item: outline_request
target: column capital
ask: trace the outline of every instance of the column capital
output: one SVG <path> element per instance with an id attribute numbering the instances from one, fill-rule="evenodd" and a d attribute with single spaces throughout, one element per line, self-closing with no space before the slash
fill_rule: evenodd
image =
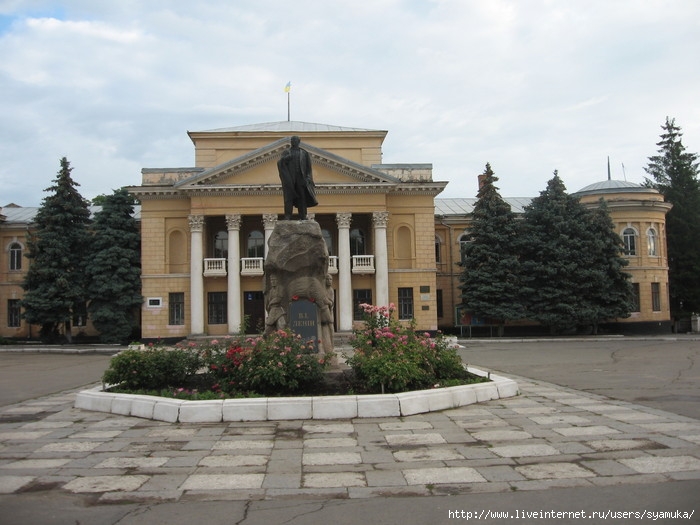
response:
<path id="1" fill-rule="evenodd" d="M 241 225 L 242 221 L 242 217 L 241 214 L 227 214 L 226 217 L 227 230 L 240 230 Z"/>
<path id="2" fill-rule="evenodd" d="M 191 232 L 202 232 L 204 225 L 204 215 L 189 215 L 188 217 L 189 227 Z"/>
<path id="3" fill-rule="evenodd" d="M 266 230 L 273 230 L 278 220 L 278 215 L 276 214 L 263 214 L 262 217 L 265 231 Z"/>
<path id="4" fill-rule="evenodd" d="M 373 224 L 375 228 L 386 228 L 388 220 L 389 213 L 386 211 L 376 211 L 372 213 L 372 218 Z"/>
<path id="5" fill-rule="evenodd" d="M 352 218 L 352 214 L 349 212 L 341 212 L 336 214 L 336 221 L 339 228 L 344 228 L 348 229 L 350 226 Z"/>

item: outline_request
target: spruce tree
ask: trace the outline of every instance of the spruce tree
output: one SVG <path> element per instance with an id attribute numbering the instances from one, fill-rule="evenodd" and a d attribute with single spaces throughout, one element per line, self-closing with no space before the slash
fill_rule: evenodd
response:
<path id="1" fill-rule="evenodd" d="M 502 198 L 495 184 L 498 179 L 487 162 L 477 197 L 469 232 L 472 241 L 465 244 L 461 264 L 463 268 L 460 278 L 462 303 L 473 315 L 493 320 L 499 327 L 499 335 L 502 335 L 505 321 L 523 318 L 523 311 L 518 300 L 520 287 L 519 264 L 516 249 L 518 235 L 515 216 L 510 207 Z"/>
<path id="2" fill-rule="evenodd" d="M 631 275 L 623 270 L 630 262 L 622 256 L 624 246 L 621 238 L 616 232 L 605 200 L 601 198 L 598 207 L 588 213 L 589 225 L 588 229 L 589 237 L 588 244 L 581 243 L 590 259 L 589 266 L 596 272 L 591 272 L 591 280 L 586 288 L 584 297 L 589 303 L 590 318 L 586 320 L 592 327 L 593 333 L 597 335 L 599 323 L 613 319 L 629 317 L 632 307 L 632 296 Z"/>
<path id="3" fill-rule="evenodd" d="M 21 302 L 24 317 L 30 324 L 41 324 L 40 336 L 43 341 L 56 342 L 62 329 L 66 340 L 71 341 L 71 318 L 76 307 L 85 302 L 85 265 L 90 215 L 87 201 L 81 196 L 76 188 L 78 184 L 71 178 L 72 167 L 65 157 L 60 160 L 61 166 L 53 185 L 45 190 L 52 193 L 44 198 L 35 218 L 33 232 L 29 237 L 27 256 L 31 261 L 23 286 L 25 293 Z"/>
<path id="4" fill-rule="evenodd" d="M 682 142 L 681 128 L 675 124 L 675 120 L 667 117 L 662 129 L 661 140 L 656 144 L 659 148 L 657 155 L 649 157 L 649 162 L 645 170 L 652 178 L 646 180 L 646 184 L 657 189 L 673 207 L 666 216 L 666 231 L 669 266 L 669 283 L 672 314 L 678 319 L 687 313 L 700 311 L 700 183 L 698 179 L 698 154 L 687 152 Z"/>
<path id="5" fill-rule="evenodd" d="M 137 223 L 133 216 L 134 199 L 126 189 L 120 189 L 102 199 L 102 209 L 95 214 L 90 265 L 85 269 L 90 283 L 87 288 L 89 301 L 88 312 L 94 326 L 99 330 L 101 341 L 107 343 L 127 343 L 128 339 L 135 336 L 134 331 L 137 325 L 138 309 L 142 301 L 140 279 L 140 237 Z"/>
<path id="6" fill-rule="evenodd" d="M 522 234 L 519 241 L 521 258 L 522 278 L 521 296 L 528 318 L 535 320 L 548 327 L 552 333 L 575 329 L 580 323 L 586 323 L 596 316 L 595 308 L 586 297 L 596 279 L 596 270 L 590 264 L 590 257 L 585 248 L 589 244 L 590 235 L 588 231 L 588 213 L 575 197 L 568 195 L 564 184 L 556 171 L 544 190 L 525 209 L 522 227 Z"/>

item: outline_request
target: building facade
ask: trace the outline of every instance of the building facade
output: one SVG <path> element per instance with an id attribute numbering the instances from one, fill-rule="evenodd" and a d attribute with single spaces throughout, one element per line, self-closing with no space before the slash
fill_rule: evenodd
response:
<path id="1" fill-rule="evenodd" d="M 259 332 L 265 319 L 263 285 L 267 240 L 283 214 L 283 194 L 276 164 L 294 134 L 302 139 L 302 147 L 310 154 L 319 205 L 309 209 L 310 217 L 319 223 L 330 254 L 329 273 L 333 276 L 335 331 L 349 332 L 363 316 L 358 304 L 395 305 L 397 317 L 421 330 L 453 331 L 460 322 L 454 311 L 461 301 L 459 285 L 461 246 L 467 239 L 475 198 L 438 199 L 447 182 L 434 181 L 431 164 L 382 164 L 382 145 L 388 132 L 288 121 L 188 133 L 194 145 L 194 167 L 143 168 L 141 184 L 128 189 L 142 204 L 134 210 L 140 223 L 142 243 L 142 296 L 141 329 L 144 340 Z M 670 206 L 657 191 L 631 183 L 607 180 L 584 188 L 575 194 L 585 206 L 598 206 L 601 198 L 606 200 L 614 225 L 624 242 L 635 293 L 635 310 L 630 318 L 614 320 L 621 328 L 670 331 L 665 216 Z M 30 327 L 21 317 L 22 284 L 28 265 L 27 236 L 37 209 L 11 205 L 0 209 L 0 337 L 35 338 L 40 327 Z M 73 324 L 73 336 L 96 334 L 89 319 L 76 318 Z M 532 198 L 506 198 L 514 212 L 520 215 Z"/>

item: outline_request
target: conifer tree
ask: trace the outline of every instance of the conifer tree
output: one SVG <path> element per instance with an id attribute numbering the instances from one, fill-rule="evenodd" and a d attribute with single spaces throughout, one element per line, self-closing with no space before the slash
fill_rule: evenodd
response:
<path id="1" fill-rule="evenodd" d="M 134 331 L 137 326 L 138 308 L 142 303 L 140 279 L 140 239 L 138 227 L 133 215 L 134 198 L 125 189 L 120 189 L 102 199 L 102 209 L 95 214 L 90 265 L 85 269 L 90 283 L 87 289 L 89 301 L 88 310 L 91 320 L 100 333 L 100 341 L 107 343 L 127 343 L 128 339 L 135 336 Z"/>
<path id="2" fill-rule="evenodd" d="M 574 329 L 580 324 L 596 317 L 596 309 L 586 297 L 597 278 L 595 269 L 590 264 L 590 257 L 585 248 L 590 240 L 588 213 L 575 197 L 568 195 L 564 184 L 556 171 L 544 190 L 525 208 L 520 247 L 522 274 L 521 294 L 527 317 L 549 327 L 552 333 Z"/>
<path id="3" fill-rule="evenodd" d="M 516 252 L 518 235 L 515 216 L 510 207 L 502 198 L 495 184 L 498 179 L 492 170 L 491 165 L 487 163 L 482 177 L 469 231 L 471 242 L 465 244 L 462 256 L 461 291 L 462 303 L 473 315 L 495 321 L 499 327 L 499 335 L 503 335 L 504 321 L 523 318 L 523 311 L 518 300 L 520 284 L 518 256 Z"/>
<path id="4" fill-rule="evenodd" d="M 24 318 L 32 324 L 41 324 L 40 336 L 44 342 L 55 342 L 60 336 L 61 329 L 67 341 L 71 341 L 71 318 L 76 307 L 85 302 L 85 263 L 90 215 L 87 201 L 81 196 L 76 188 L 78 184 L 71 178 L 72 167 L 65 157 L 60 160 L 61 166 L 53 185 L 44 191 L 53 192 L 44 198 L 35 218 L 34 232 L 28 239 L 28 257 L 31 261 L 23 286 L 25 293 L 21 303 Z"/>
<path id="5" fill-rule="evenodd" d="M 623 255 L 624 246 L 621 238 L 616 232 L 605 200 L 601 198 L 597 207 L 589 212 L 588 244 L 582 242 L 582 247 L 590 258 L 589 266 L 596 272 L 591 274 L 591 280 L 586 288 L 584 297 L 590 304 L 589 311 L 591 315 L 587 320 L 591 325 L 595 335 L 598 331 L 598 325 L 602 322 L 620 318 L 629 317 L 632 307 L 632 296 L 631 275 L 623 270 L 630 263 Z"/>
<path id="6" fill-rule="evenodd" d="M 667 117 L 662 129 L 661 140 L 656 144 L 659 148 L 657 155 L 649 157 L 649 162 L 645 170 L 652 178 L 646 180 L 646 184 L 657 189 L 673 207 L 666 216 L 666 231 L 669 266 L 669 284 L 672 314 L 677 318 L 688 312 L 700 312 L 700 183 L 698 179 L 698 154 L 687 152 L 682 142 L 681 128 L 675 124 L 675 120 Z"/>

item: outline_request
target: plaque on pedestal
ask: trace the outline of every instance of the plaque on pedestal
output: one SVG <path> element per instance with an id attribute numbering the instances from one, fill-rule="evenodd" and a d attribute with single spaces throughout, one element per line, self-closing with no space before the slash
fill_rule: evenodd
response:
<path id="1" fill-rule="evenodd" d="M 295 333 L 299 335 L 305 343 L 312 342 L 314 347 L 314 352 L 318 353 L 318 338 L 319 340 L 318 327 L 319 323 L 318 318 L 318 309 L 315 303 L 307 299 L 301 298 L 290 302 L 288 310 L 288 327 Z"/>

